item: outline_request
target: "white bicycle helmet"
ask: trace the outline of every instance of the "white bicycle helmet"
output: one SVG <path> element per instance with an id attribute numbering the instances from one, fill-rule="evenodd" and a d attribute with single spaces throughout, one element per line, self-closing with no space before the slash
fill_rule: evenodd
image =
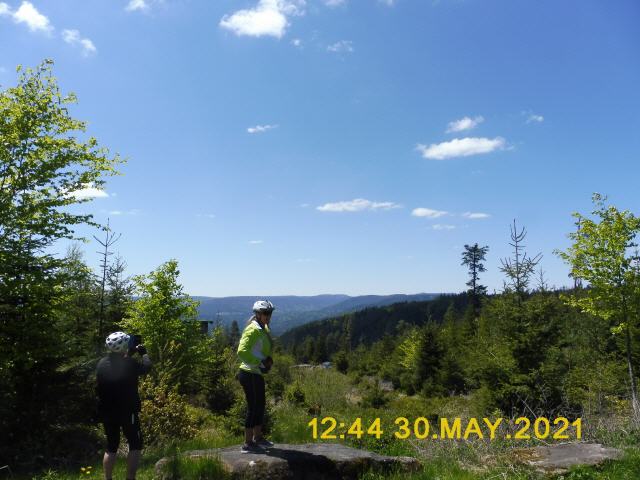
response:
<path id="1" fill-rule="evenodd" d="M 107 348 L 112 352 L 117 353 L 124 353 L 128 351 L 129 346 L 129 342 L 130 336 L 124 332 L 119 331 L 113 333 L 108 336 L 105 343 Z"/>
<path id="2" fill-rule="evenodd" d="M 259 300 L 254 303 L 253 308 L 253 312 L 273 312 L 274 309 L 275 311 L 275 307 L 270 301 L 266 300 Z"/>

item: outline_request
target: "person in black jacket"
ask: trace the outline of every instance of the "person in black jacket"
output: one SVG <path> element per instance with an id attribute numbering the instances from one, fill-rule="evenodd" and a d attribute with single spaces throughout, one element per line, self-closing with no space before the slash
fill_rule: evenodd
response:
<path id="1" fill-rule="evenodd" d="M 119 446 L 121 428 L 129 445 L 129 451 L 127 459 L 127 480 L 134 480 L 141 456 L 143 441 L 139 418 L 141 403 L 138 392 L 138 377 L 146 374 L 152 369 L 152 363 L 143 344 L 130 347 L 131 337 L 123 332 L 114 332 L 107 337 L 106 343 L 109 353 L 98 362 L 96 374 L 97 379 L 98 413 L 103 424 L 107 442 L 107 446 L 103 460 L 104 475 L 106 480 L 111 480 L 117 452 Z M 141 363 L 130 356 L 137 352 L 143 357 Z"/>

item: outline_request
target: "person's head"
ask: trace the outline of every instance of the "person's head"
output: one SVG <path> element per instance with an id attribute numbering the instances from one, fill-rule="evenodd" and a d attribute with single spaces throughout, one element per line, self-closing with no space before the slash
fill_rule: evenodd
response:
<path id="1" fill-rule="evenodd" d="M 106 339 L 105 344 L 110 353 L 115 353 L 124 355 L 128 353 L 129 347 L 130 336 L 124 332 L 119 331 L 110 334 Z"/>
<path id="2" fill-rule="evenodd" d="M 275 310 L 275 306 L 271 302 L 267 300 L 260 300 L 255 302 L 253 307 L 253 311 L 258 322 L 264 325 L 268 325 L 270 321 L 273 310 Z"/>

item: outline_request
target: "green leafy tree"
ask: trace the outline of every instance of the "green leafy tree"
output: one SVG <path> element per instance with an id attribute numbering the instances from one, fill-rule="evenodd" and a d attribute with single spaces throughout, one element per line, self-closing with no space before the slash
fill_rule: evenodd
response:
<path id="1" fill-rule="evenodd" d="M 606 197 L 596 193 L 591 197 L 596 208 L 592 213 L 595 219 L 588 218 L 577 212 L 573 214 L 578 231 L 568 234 L 573 243 L 566 251 L 555 251 L 559 256 L 571 266 L 571 276 L 588 282 L 588 288 L 578 290 L 563 297 L 569 304 L 612 323 L 612 332 L 617 335 L 624 335 L 624 342 L 634 418 L 640 422 L 640 405 L 638 401 L 637 387 L 632 358 L 632 330 L 637 322 L 640 293 L 640 277 L 636 266 L 637 256 L 632 253 L 632 248 L 638 245 L 634 241 L 640 229 L 640 219 L 628 210 L 620 211 L 614 206 L 606 205 Z"/>
<path id="2" fill-rule="evenodd" d="M 177 260 L 169 260 L 147 275 L 138 275 L 133 277 L 138 297 L 129 310 L 121 325 L 128 333 L 141 335 L 143 342 L 155 364 L 153 376 L 157 378 L 164 376 L 167 383 L 171 385 L 178 385 L 181 391 L 189 390 L 197 380 L 192 374 L 196 365 L 207 361 L 209 338 L 201 334 L 198 318 L 197 302 L 183 292 L 183 288 L 178 281 L 179 272 Z"/>
<path id="3" fill-rule="evenodd" d="M 7 433 L 0 441 L 0 456 L 15 464 L 21 457 L 31 461 L 53 442 L 48 435 L 64 410 L 64 403 L 59 400 L 62 373 L 58 369 L 65 353 L 60 347 L 63 329 L 58 321 L 60 312 L 65 308 L 65 281 L 69 278 L 62 270 L 66 260 L 44 252 L 62 238 L 74 239 L 74 226 L 84 224 L 101 227 L 92 220 L 92 215 L 77 215 L 66 207 L 90 201 L 92 197 L 85 195 L 87 187 L 98 189 L 105 184 L 103 177 L 117 173 L 118 156 L 113 157 L 92 137 L 85 138 L 86 123 L 72 118 L 68 107 L 76 102 L 75 94 L 63 95 L 52 72 L 53 61 L 46 60 L 35 69 L 18 69 L 17 85 L 0 92 L 0 430 Z"/>

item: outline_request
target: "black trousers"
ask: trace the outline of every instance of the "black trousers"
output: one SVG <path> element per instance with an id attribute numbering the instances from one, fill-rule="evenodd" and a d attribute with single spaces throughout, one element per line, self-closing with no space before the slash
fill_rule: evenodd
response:
<path id="1" fill-rule="evenodd" d="M 262 425 L 265 408 L 265 385 L 263 375 L 248 372 L 244 370 L 240 370 L 237 377 L 244 391 L 247 403 L 247 413 L 245 419 L 245 428 L 251 428 L 257 425 Z"/>

